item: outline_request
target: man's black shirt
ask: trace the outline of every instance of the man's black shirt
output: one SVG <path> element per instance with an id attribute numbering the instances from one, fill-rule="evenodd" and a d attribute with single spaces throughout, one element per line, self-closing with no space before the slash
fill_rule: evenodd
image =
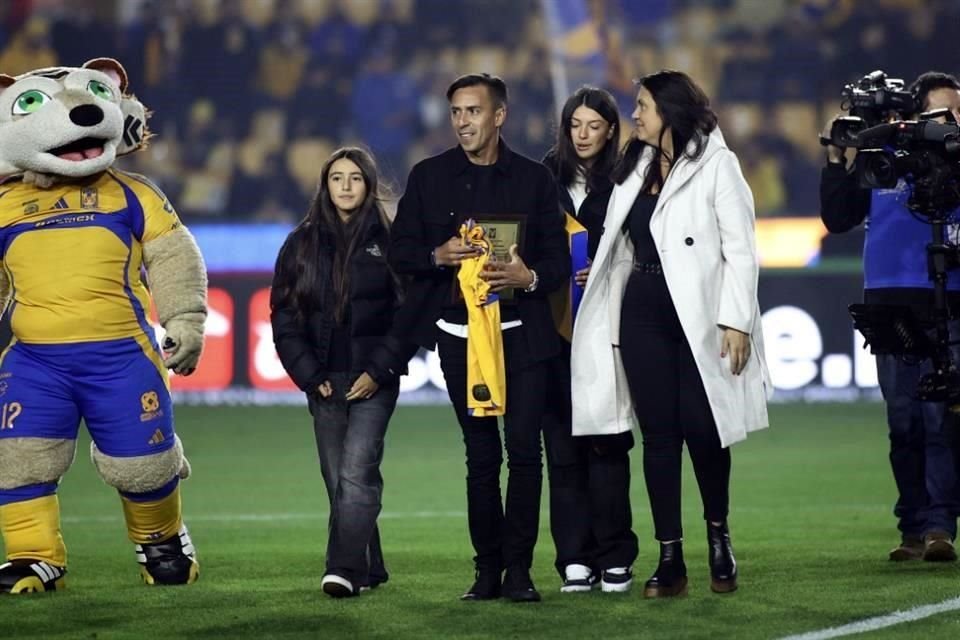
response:
<path id="1" fill-rule="evenodd" d="M 420 162 L 412 169 L 391 230 L 390 262 L 397 273 L 413 277 L 404 306 L 399 313 L 398 322 L 408 330 L 412 339 L 425 348 L 432 349 L 436 342 L 436 322 L 442 314 L 450 320 L 466 320 L 465 314 L 458 318 L 446 313 L 452 297 L 455 269 L 436 267 L 431 260 L 431 252 L 457 233 L 459 223 L 471 214 L 512 214 L 525 216 L 524 245 L 520 255 L 528 267 L 537 272 L 539 283 L 534 293 L 516 289 L 516 314 L 523 323 L 528 339 L 531 357 L 537 361 L 559 353 L 559 342 L 547 299 L 548 294 L 569 282 L 570 260 L 563 218 L 558 205 L 556 184 L 549 170 L 541 164 L 513 152 L 501 139 L 496 163 L 489 166 L 473 165 L 459 146 Z"/>

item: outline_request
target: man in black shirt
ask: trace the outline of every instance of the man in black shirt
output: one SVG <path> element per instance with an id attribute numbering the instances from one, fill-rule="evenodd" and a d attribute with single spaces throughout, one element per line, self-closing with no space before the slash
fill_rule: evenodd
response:
<path id="1" fill-rule="evenodd" d="M 499 136 L 506 116 L 507 88 L 501 79 L 484 74 L 462 76 L 448 88 L 451 120 L 460 145 L 417 164 L 412 170 L 391 231 L 390 262 L 398 273 L 413 276 L 404 306 L 398 313 L 397 324 L 407 328 L 414 341 L 430 351 L 437 344 L 449 395 L 462 428 L 467 458 L 467 494 L 470 534 L 475 551 L 476 577 L 463 600 L 484 600 L 504 596 L 516 601 L 539 601 L 529 573 L 538 531 L 542 474 L 540 427 L 549 384 L 569 384 L 569 380 L 549 381 L 548 362 L 560 353 L 560 344 L 546 296 L 567 283 L 571 272 L 563 219 L 558 207 L 555 182 L 545 166 L 511 151 Z M 467 412 L 467 311 L 464 303 L 455 296 L 456 269 L 462 260 L 475 255 L 472 249 L 462 246 L 456 231 L 463 218 L 487 214 L 509 214 L 523 217 L 523 247 L 508 260 L 492 263 L 482 277 L 497 291 L 513 290 L 513 301 L 501 300 L 501 319 L 506 377 L 506 408 L 504 430 L 509 472 L 505 510 L 499 480 L 503 449 L 496 417 L 472 418 Z"/>

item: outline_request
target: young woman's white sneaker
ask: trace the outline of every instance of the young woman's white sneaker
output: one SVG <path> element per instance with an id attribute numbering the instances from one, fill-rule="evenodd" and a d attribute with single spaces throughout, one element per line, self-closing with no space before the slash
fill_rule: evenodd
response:
<path id="1" fill-rule="evenodd" d="M 588 592 L 592 590 L 598 583 L 598 577 L 588 566 L 580 564 L 570 564 L 565 567 L 565 578 L 560 590 L 563 593 Z"/>
<path id="2" fill-rule="evenodd" d="M 323 577 L 321 584 L 323 592 L 335 598 L 341 598 L 355 596 L 360 592 L 355 590 L 352 583 L 344 577 L 333 574 L 328 574 Z"/>
<path id="3" fill-rule="evenodd" d="M 606 569 L 602 571 L 601 586 L 602 591 L 606 593 L 625 592 L 630 590 L 632 583 L 632 572 L 630 567 L 615 567 L 617 568 Z"/>

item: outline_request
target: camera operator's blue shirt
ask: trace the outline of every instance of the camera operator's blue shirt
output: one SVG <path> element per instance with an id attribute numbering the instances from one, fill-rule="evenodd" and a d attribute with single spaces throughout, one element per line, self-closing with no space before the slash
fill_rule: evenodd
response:
<path id="1" fill-rule="evenodd" d="M 923 221 L 922 215 L 910 211 L 907 206 L 911 188 L 901 179 L 896 188 L 872 190 L 869 216 L 867 220 L 864 250 L 864 289 L 901 288 L 934 288 L 928 272 L 926 247 L 932 240 L 932 226 Z M 947 289 L 960 292 L 960 269 L 951 269 L 947 281 Z M 953 243 L 957 240 L 957 224 L 946 225 L 946 240 Z M 960 220 L 960 209 L 951 216 L 952 221 Z"/>

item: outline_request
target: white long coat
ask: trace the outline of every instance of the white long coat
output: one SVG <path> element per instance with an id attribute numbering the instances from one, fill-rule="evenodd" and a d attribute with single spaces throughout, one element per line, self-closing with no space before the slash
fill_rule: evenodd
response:
<path id="1" fill-rule="evenodd" d="M 773 389 L 765 362 L 757 293 L 758 261 L 755 243 L 753 198 L 734 153 L 728 149 L 718 128 L 710 134 L 701 158 L 691 162 L 683 157 L 669 174 L 650 221 L 650 229 L 661 259 L 665 279 L 687 340 L 690 345 L 724 447 L 745 439 L 748 432 L 768 427 L 766 400 Z M 634 171 L 622 184 L 615 186 L 608 205 L 602 237 L 575 322 L 572 344 L 573 435 L 599 435 L 625 432 L 637 423 L 619 349 L 621 308 L 625 287 L 632 268 L 634 248 L 627 234 L 621 231 L 643 182 L 643 176 L 653 153 L 648 147 Z M 751 334 L 751 355 L 743 372 L 737 377 L 730 372 L 729 355 L 721 360 L 722 325 Z"/>

